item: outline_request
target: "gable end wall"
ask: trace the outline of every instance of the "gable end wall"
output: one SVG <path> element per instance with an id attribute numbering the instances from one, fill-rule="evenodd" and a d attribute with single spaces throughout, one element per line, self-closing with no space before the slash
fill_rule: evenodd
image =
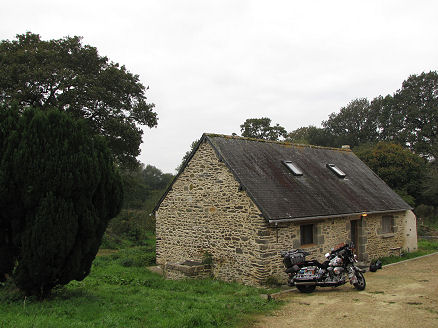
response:
<path id="1" fill-rule="evenodd" d="M 166 263 L 181 262 L 187 260 L 202 260 L 203 255 L 207 252 L 213 255 L 214 262 L 213 269 L 213 276 L 226 281 L 236 281 L 251 284 L 258 284 L 263 274 L 263 265 L 257 260 L 259 249 L 265 245 L 258 244 L 256 234 L 265 224 L 265 220 L 256 206 L 244 191 L 239 191 L 239 184 L 224 163 L 220 162 L 209 142 L 203 142 L 184 170 L 177 179 L 156 213 L 157 255 L 157 263 L 162 265 Z"/>

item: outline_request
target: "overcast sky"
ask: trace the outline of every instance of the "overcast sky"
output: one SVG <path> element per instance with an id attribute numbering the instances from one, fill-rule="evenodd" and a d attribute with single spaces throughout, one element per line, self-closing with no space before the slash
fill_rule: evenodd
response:
<path id="1" fill-rule="evenodd" d="M 376 96 L 395 92 L 409 75 L 437 69 L 438 49 L 438 1 L 353 1 L 280 1 L 208 0 L 82 1 L 16 0 L 2 3 L 0 14 L 0 39 L 14 39 L 15 35 L 30 31 L 41 35 L 42 39 L 55 39 L 76 35 L 83 36 L 83 43 L 97 47 L 100 54 L 127 67 L 129 71 L 139 75 L 142 83 L 150 88 L 147 93 L 148 100 L 155 104 L 159 119 L 157 128 L 145 130 L 140 161 L 150 164 L 172 174 L 191 143 L 205 132 L 227 134 L 240 133 L 240 125 L 248 118 L 269 117 L 290 131 L 303 126 L 317 125 L 355 98 L 364 97 L 371 99 Z"/>

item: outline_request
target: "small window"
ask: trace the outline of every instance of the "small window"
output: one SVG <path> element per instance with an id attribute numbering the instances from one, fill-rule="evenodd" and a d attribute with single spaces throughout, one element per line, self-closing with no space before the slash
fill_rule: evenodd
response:
<path id="1" fill-rule="evenodd" d="M 394 221 L 393 216 L 383 216 L 382 219 L 382 233 L 385 234 L 390 233 L 394 233 Z"/>
<path id="2" fill-rule="evenodd" d="M 347 175 L 334 164 L 327 164 L 326 167 L 330 169 L 333 172 L 339 177 L 341 178 L 345 178 L 346 176 Z"/>
<path id="3" fill-rule="evenodd" d="M 303 174 L 303 172 L 299 169 L 297 165 L 290 161 L 283 161 L 283 164 L 294 174 L 292 175 L 298 176 L 302 176 Z"/>
<path id="4" fill-rule="evenodd" d="M 309 244 L 313 244 L 314 242 L 313 230 L 314 226 L 313 224 L 308 224 L 306 225 L 301 225 L 300 228 L 301 241 L 301 245 Z"/>

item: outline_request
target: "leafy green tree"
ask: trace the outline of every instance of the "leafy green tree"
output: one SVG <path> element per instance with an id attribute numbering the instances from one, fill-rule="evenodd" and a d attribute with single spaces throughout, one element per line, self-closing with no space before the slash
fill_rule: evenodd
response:
<path id="1" fill-rule="evenodd" d="M 438 73 L 434 71 L 427 73 L 423 73 L 419 75 L 412 75 L 402 83 L 402 88 L 394 94 L 394 102 L 390 109 L 396 113 L 391 116 L 394 118 L 390 123 L 400 127 L 398 133 L 402 136 L 403 140 L 413 151 L 426 157 L 432 157 L 437 158 L 438 152 Z"/>
<path id="2" fill-rule="evenodd" d="M 119 215 L 110 222 L 103 239 L 102 247 L 107 248 L 114 248 L 125 247 L 131 245 L 143 245 L 147 238 L 147 232 L 155 232 L 155 219 L 152 213 L 155 206 L 166 190 L 167 187 L 173 178 L 173 174 L 164 173 L 157 168 L 151 165 L 144 166 L 143 163 L 140 167 L 130 170 L 122 170 L 121 174 L 124 192 L 124 200 L 122 210 Z"/>
<path id="3" fill-rule="evenodd" d="M 287 135 L 286 141 L 296 143 L 315 145 L 327 147 L 334 147 L 339 146 L 339 142 L 337 138 L 331 134 L 327 129 L 323 128 L 318 128 L 314 126 L 310 126 L 306 127 L 302 127 L 295 130 L 291 132 Z"/>
<path id="4" fill-rule="evenodd" d="M 381 96 L 375 97 L 370 103 L 370 109 L 376 116 L 376 123 L 378 135 L 378 140 L 381 141 L 392 142 L 401 144 L 405 144 L 399 133 L 400 128 L 399 123 L 403 119 L 401 111 L 393 111 L 394 102 L 394 98 L 390 95 L 384 96 L 386 97 Z"/>
<path id="5" fill-rule="evenodd" d="M 130 169 L 124 169 L 120 171 L 124 193 L 123 209 L 142 209 L 144 203 L 149 196 L 151 189 L 144 180 L 142 176 L 143 165 L 136 168 Z"/>
<path id="6" fill-rule="evenodd" d="M 165 189 L 173 178 L 173 175 L 169 173 L 164 173 L 159 169 L 154 166 L 150 165 L 146 165 L 143 170 L 142 173 L 142 177 L 145 182 L 148 186 L 149 185 L 151 189 L 156 190 L 160 190 Z"/>
<path id="7" fill-rule="evenodd" d="M 46 110 L 53 108 L 68 112 L 73 118 L 85 118 L 95 133 L 105 137 L 112 152 L 118 162 L 124 166 L 130 167 L 138 165 L 136 159 L 140 152 L 139 147 L 142 141 L 142 124 L 153 128 L 157 123 L 157 115 L 153 110 L 154 104 L 147 103 L 145 93 L 146 89 L 139 81 L 139 77 L 130 73 L 126 68 L 99 55 L 97 49 L 88 45 L 82 45 L 80 37 L 66 37 L 62 39 L 46 41 L 42 40 L 39 35 L 28 32 L 22 35 L 17 35 L 17 39 L 12 41 L 5 40 L 0 43 L 0 104 L 17 104 L 21 110 L 30 107 Z"/>
<path id="8" fill-rule="evenodd" d="M 435 70 L 428 73 L 422 73 L 418 75 L 412 75 L 402 83 L 402 88 L 391 95 L 376 97 L 371 103 L 372 112 L 377 114 L 377 123 L 379 135 L 379 140 L 397 142 L 406 146 L 416 153 L 428 159 L 437 158 L 438 154 L 438 74 Z"/>
<path id="9" fill-rule="evenodd" d="M 181 162 L 176 169 L 177 173 L 178 172 L 182 169 L 183 166 L 190 156 L 190 155 L 195 148 L 199 142 L 200 139 L 196 139 L 191 143 L 190 150 L 187 151 L 184 155 L 181 161 Z"/>
<path id="10" fill-rule="evenodd" d="M 288 133 L 286 139 L 286 141 L 299 144 L 310 144 L 310 134 L 313 129 L 318 129 L 314 126 L 309 126 L 307 127 L 301 127 Z"/>
<path id="11" fill-rule="evenodd" d="M 145 203 L 156 191 L 163 192 L 173 178 L 173 175 L 168 173 L 164 173 L 159 169 L 151 165 L 144 166 L 143 164 L 137 168 L 129 170 L 122 170 L 121 174 L 124 192 L 124 200 L 123 209 L 144 209 Z"/>
<path id="12" fill-rule="evenodd" d="M 384 142 L 380 142 L 375 145 L 363 145 L 354 149 L 355 154 L 364 162 L 383 180 L 400 195 L 412 206 L 421 199 L 422 185 L 426 168 L 426 163 L 424 159 L 398 144 Z"/>
<path id="13" fill-rule="evenodd" d="M 278 124 L 271 126 L 271 118 L 253 118 L 251 119 L 247 119 L 241 126 L 240 124 L 241 134 L 243 137 L 254 138 L 259 139 L 272 140 L 276 141 L 287 136 L 287 132 L 284 127 L 283 127 Z"/>
<path id="14" fill-rule="evenodd" d="M 25 109 L 20 116 L 15 109 L 0 107 L 0 129 L 2 143 L 0 159 L 0 249 L 1 276 L 12 273 L 15 284 L 27 294 L 42 297 L 48 295 L 54 286 L 67 284 L 70 280 L 82 280 L 88 275 L 108 222 L 120 212 L 123 195 L 120 177 L 113 163 L 113 158 L 103 138 L 94 134 L 83 120 L 76 120 L 67 114 L 57 110 L 49 110 Z"/>
<path id="15" fill-rule="evenodd" d="M 423 189 L 422 194 L 424 203 L 438 208 L 438 163 L 436 161 L 429 163 L 429 167 L 427 171 L 427 174 L 424 180 Z"/>
<path id="16" fill-rule="evenodd" d="M 322 124 L 330 135 L 334 136 L 338 145 L 347 144 L 353 147 L 365 143 L 377 142 L 379 138 L 377 122 L 377 114 L 373 107 L 371 107 L 369 101 L 364 98 L 352 100 L 346 107 L 342 107 L 339 113 L 332 113 L 327 121 L 323 121 Z"/>

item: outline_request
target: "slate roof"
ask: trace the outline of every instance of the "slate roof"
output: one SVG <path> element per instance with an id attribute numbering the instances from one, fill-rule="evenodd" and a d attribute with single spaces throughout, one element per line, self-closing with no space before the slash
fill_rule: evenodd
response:
<path id="1" fill-rule="evenodd" d="M 292 221 L 298 221 L 365 213 L 378 213 L 393 212 L 411 209 L 411 207 L 406 203 L 374 173 L 350 150 L 302 145 L 212 134 L 204 134 L 199 143 L 206 141 L 210 143 L 218 156 L 228 167 L 242 187 L 259 208 L 265 218 L 271 222 Z M 282 161 L 291 161 L 303 172 L 303 176 L 294 176 L 290 170 L 284 165 Z M 328 168 L 326 164 L 334 164 L 346 174 L 346 178 L 340 178 Z"/>

